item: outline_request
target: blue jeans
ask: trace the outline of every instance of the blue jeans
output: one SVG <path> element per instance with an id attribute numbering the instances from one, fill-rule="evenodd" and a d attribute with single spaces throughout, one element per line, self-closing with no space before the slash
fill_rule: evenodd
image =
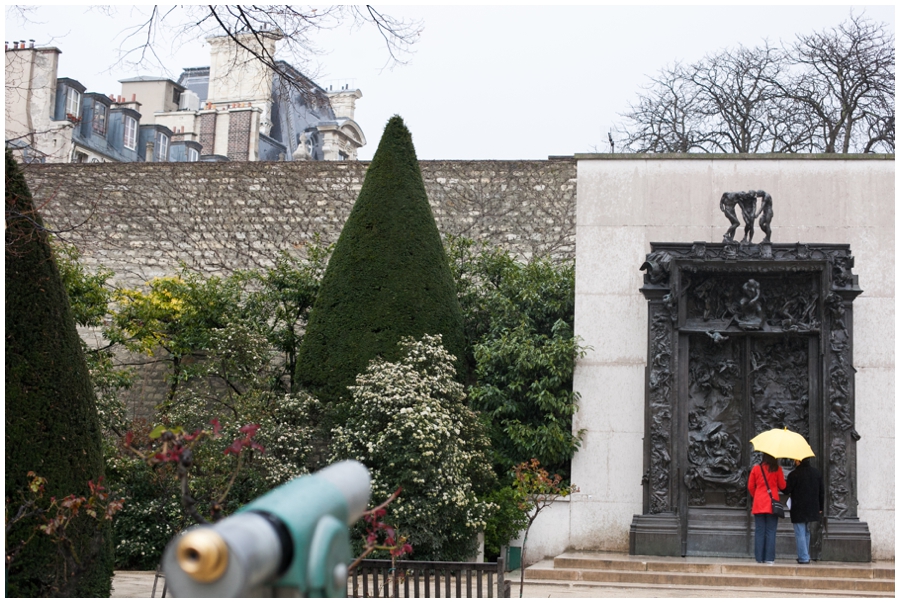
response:
<path id="1" fill-rule="evenodd" d="M 802 563 L 806 563 L 810 562 L 809 548 L 810 538 L 809 523 L 793 523 L 793 526 L 795 537 L 798 561 Z"/>
<path id="2" fill-rule="evenodd" d="M 778 517 L 773 514 L 754 514 L 755 522 L 755 558 L 757 562 L 774 562 L 775 558 L 776 536 Z"/>

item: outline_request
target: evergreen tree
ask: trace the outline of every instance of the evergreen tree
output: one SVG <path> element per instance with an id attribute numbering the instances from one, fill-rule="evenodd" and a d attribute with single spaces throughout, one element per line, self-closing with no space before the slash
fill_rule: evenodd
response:
<path id="1" fill-rule="evenodd" d="M 5 488 L 7 500 L 7 521 L 15 514 L 28 483 L 29 470 L 47 479 L 47 494 L 61 499 L 70 494 L 88 495 L 88 482 L 102 477 L 104 468 L 101 452 L 101 438 L 94 393 L 70 306 L 43 226 L 22 173 L 9 150 L 6 154 L 6 253 L 5 276 L 6 298 L 5 395 Z M 101 530 L 97 520 L 81 513 L 65 530 L 70 556 L 63 555 L 57 543 L 39 533 L 16 554 L 8 574 L 7 595 L 13 597 L 62 596 L 74 597 L 109 596 L 113 569 L 112 539 L 108 521 Z M 6 540 L 8 554 L 34 533 L 35 522 L 27 519 L 16 523 Z"/>
<path id="2" fill-rule="evenodd" d="M 394 362 L 399 356 L 398 341 L 405 336 L 442 335 L 444 347 L 457 358 L 456 369 L 459 378 L 464 372 L 465 338 L 461 314 L 450 269 L 426 194 L 410 133 L 398 115 L 389 120 L 359 195 L 332 254 L 298 354 L 296 381 L 330 406 L 349 395 L 347 388 L 375 357 Z"/>

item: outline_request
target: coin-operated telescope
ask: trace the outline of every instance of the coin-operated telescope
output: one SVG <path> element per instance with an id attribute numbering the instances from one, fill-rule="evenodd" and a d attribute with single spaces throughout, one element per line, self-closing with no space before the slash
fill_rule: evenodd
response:
<path id="1" fill-rule="evenodd" d="M 233 515 L 215 524 L 195 527 L 179 535 L 168 544 L 163 559 L 163 566 L 169 590 L 176 597 L 262 597 L 273 596 L 346 597 L 348 566 L 352 559 L 348 529 L 366 510 L 370 495 L 369 471 L 358 461 L 342 461 L 311 475 L 297 478 L 273 490 L 243 507 Z"/>

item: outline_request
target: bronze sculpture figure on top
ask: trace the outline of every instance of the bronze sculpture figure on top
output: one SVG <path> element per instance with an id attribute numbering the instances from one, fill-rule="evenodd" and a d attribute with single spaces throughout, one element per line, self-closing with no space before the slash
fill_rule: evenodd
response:
<path id="1" fill-rule="evenodd" d="M 720 202 L 720 209 L 730 221 L 731 225 L 723 238 L 724 243 L 734 242 L 734 235 L 740 223 L 736 213 L 736 206 L 740 206 L 744 224 L 744 237 L 740 244 L 751 244 L 754 233 L 754 222 L 758 217 L 760 228 L 767 234 L 762 243 L 769 243 L 771 239 L 771 231 L 770 226 L 773 213 L 771 195 L 762 190 L 756 191 L 751 190 L 746 192 L 727 192 L 722 195 Z M 757 212 L 757 198 L 762 198 L 762 204 Z"/>
<path id="2" fill-rule="evenodd" d="M 766 235 L 766 236 L 761 243 L 771 243 L 771 230 L 770 226 L 773 215 L 772 203 L 772 199 L 771 195 L 762 191 L 758 191 L 758 195 L 762 198 L 762 203 L 758 212 L 754 217 L 759 217 L 759 224 L 760 228 Z"/>

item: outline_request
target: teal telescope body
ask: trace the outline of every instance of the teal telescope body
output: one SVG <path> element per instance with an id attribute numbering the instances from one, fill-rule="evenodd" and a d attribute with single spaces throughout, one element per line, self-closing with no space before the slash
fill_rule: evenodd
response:
<path id="1" fill-rule="evenodd" d="M 341 461 L 314 474 L 297 478 L 271 491 L 243 507 L 233 515 L 215 524 L 195 527 L 183 532 L 169 543 L 162 559 L 168 588 L 174 597 L 262 597 L 271 596 L 346 597 L 348 566 L 352 560 L 348 529 L 366 510 L 370 495 L 369 471 L 358 461 Z"/>

